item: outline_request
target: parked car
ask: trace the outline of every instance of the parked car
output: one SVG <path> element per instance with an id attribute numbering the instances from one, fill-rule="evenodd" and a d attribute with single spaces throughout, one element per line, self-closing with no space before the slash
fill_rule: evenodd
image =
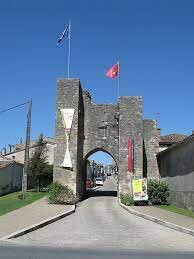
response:
<path id="1" fill-rule="evenodd" d="M 103 186 L 103 179 L 101 178 L 96 178 L 95 181 L 95 185 L 98 186 Z"/>
<path id="2" fill-rule="evenodd" d="M 87 179 L 86 182 L 86 188 L 93 188 L 94 186 L 94 184 L 92 180 L 91 179 Z"/>

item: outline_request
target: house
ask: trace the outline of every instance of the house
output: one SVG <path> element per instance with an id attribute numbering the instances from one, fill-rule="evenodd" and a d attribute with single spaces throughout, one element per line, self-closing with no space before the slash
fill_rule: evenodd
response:
<path id="1" fill-rule="evenodd" d="M 174 133 L 172 134 L 161 136 L 160 135 L 159 146 L 159 152 L 160 152 L 179 142 L 184 140 L 184 139 L 188 137 L 188 135 L 178 134 Z"/>
<path id="2" fill-rule="evenodd" d="M 23 166 L 21 163 L 13 159 L 3 158 L 5 157 L 0 157 L 0 195 L 2 195 L 13 192 L 21 190 L 22 186 L 22 182 Z"/>
<path id="3" fill-rule="evenodd" d="M 172 145 L 168 148 L 162 151 L 157 154 L 158 163 L 159 167 L 160 177 L 168 182 L 170 188 L 171 194 L 171 202 L 177 206 L 189 209 L 194 210 L 194 180 L 193 182 L 194 176 L 194 133 L 191 135 L 176 143 Z"/>
<path id="4" fill-rule="evenodd" d="M 12 159 L 13 158 L 22 164 L 24 164 L 25 145 L 26 144 L 21 143 L 19 144 L 12 145 L 14 146 L 13 150 L 10 150 L 3 153 L 2 156 L 6 158 Z M 48 163 L 52 165 L 54 162 L 54 155 L 55 141 L 53 138 L 45 137 L 44 136 L 44 140 L 46 143 L 47 155 L 47 159 Z M 37 141 L 31 141 L 30 146 L 30 158 L 34 152 L 36 147 L 37 147 Z"/>
<path id="5" fill-rule="evenodd" d="M 3 194 L 19 190 L 21 190 L 22 182 L 22 172 L 24 164 L 25 146 L 25 144 L 21 143 L 20 144 L 10 145 L 10 150 L 3 149 L 4 153 L 1 153 L 1 166 L 0 166 L 2 173 L 1 171 L 0 180 L 0 195 Z M 54 161 L 54 153 L 55 143 L 54 139 L 46 137 L 43 138 L 46 143 L 47 160 L 50 165 L 53 165 Z M 28 175 L 28 189 L 34 188 L 36 184 L 36 182 L 32 176 Z M 31 141 L 30 144 L 30 150 L 29 148 L 30 157 L 32 156 L 37 146 L 37 141 Z M 49 178 L 45 179 L 44 180 L 42 184 L 44 188 L 45 187 L 52 182 L 52 177 Z M 13 148 L 12 150 L 11 148 L 12 146 Z M 12 179 L 12 177 L 16 177 Z"/>

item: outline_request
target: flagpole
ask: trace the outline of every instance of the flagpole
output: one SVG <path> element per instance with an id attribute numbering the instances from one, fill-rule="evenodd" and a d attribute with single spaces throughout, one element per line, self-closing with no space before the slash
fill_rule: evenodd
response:
<path id="1" fill-rule="evenodd" d="M 70 18 L 69 25 L 69 44 L 68 59 L 68 79 L 70 76 L 70 53 L 71 47 L 70 49 L 71 45 L 70 43 L 71 39 L 71 20 Z"/>
<path id="2" fill-rule="evenodd" d="M 120 167 L 119 169 L 120 157 L 120 136 L 119 123 L 120 109 L 119 105 L 120 89 L 120 64 L 119 59 L 117 65 L 118 63 L 118 163 L 117 167 L 118 173 L 117 171 L 118 177 L 118 182 L 119 180 L 119 173 Z M 120 192 L 119 185 L 118 183 L 117 189 L 118 193 L 118 197 L 120 197 Z"/>
<path id="3" fill-rule="evenodd" d="M 119 60 L 117 64 L 118 64 L 118 101 L 119 103 L 120 91 L 120 65 Z"/>

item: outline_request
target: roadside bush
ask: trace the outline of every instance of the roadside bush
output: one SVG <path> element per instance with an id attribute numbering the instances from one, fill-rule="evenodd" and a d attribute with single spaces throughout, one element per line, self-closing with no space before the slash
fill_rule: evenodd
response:
<path id="1" fill-rule="evenodd" d="M 130 194 L 126 193 L 121 193 L 120 195 L 121 203 L 127 206 L 131 206 L 134 205 L 134 201 L 132 196 Z"/>
<path id="2" fill-rule="evenodd" d="M 21 200 L 23 200 L 23 194 L 21 194 L 23 193 L 19 194 L 17 198 Z"/>
<path id="3" fill-rule="evenodd" d="M 167 205 L 171 204 L 169 202 L 170 191 L 168 183 L 166 181 L 158 180 L 150 179 L 152 180 L 148 180 L 148 193 L 149 201 L 154 205 Z"/>
<path id="4" fill-rule="evenodd" d="M 51 203 L 56 204 L 61 204 L 72 205 L 77 203 L 77 200 L 72 190 L 67 186 L 65 186 L 61 184 L 58 182 L 54 182 L 50 187 L 48 193 L 48 198 Z"/>

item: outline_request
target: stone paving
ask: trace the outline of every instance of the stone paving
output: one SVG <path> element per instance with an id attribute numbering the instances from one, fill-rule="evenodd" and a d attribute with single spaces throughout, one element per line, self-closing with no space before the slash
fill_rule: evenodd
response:
<path id="1" fill-rule="evenodd" d="M 22 229 L 38 223 L 48 218 L 53 217 L 59 214 L 69 210 L 73 207 L 72 206 L 60 205 L 49 204 L 46 199 L 46 197 L 43 198 L 32 203 L 26 206 L 19 209 L 13 211 L 4 215 L 0 216 L 0 238 L 1 238 L 10 234 L 14 232 L 18 231 Z"/>
<path id="2" fill-rule="evenodd" d="M 153 251 L 194 251 L 194 237 L 165 227 L 153 222 L 134 215 L 128 212 L 119 206 L 117 197 L 109 196 L 116 189 L 112 189 L 112 181 L 110 177 L 105 183 L 105 185 L 94 191 L 95 193 L 77 206 L 76 213 L 71 215 L 45 227 L 21 237 L 14 239 L 13 242 L 18 244 L 27 245 L 57 247 L 85 248 L 90 249 L 99 249 L 100 252 L 103 249 L 129 249 Z M 107 196 L 105 193 L 107 190 Z"/>

